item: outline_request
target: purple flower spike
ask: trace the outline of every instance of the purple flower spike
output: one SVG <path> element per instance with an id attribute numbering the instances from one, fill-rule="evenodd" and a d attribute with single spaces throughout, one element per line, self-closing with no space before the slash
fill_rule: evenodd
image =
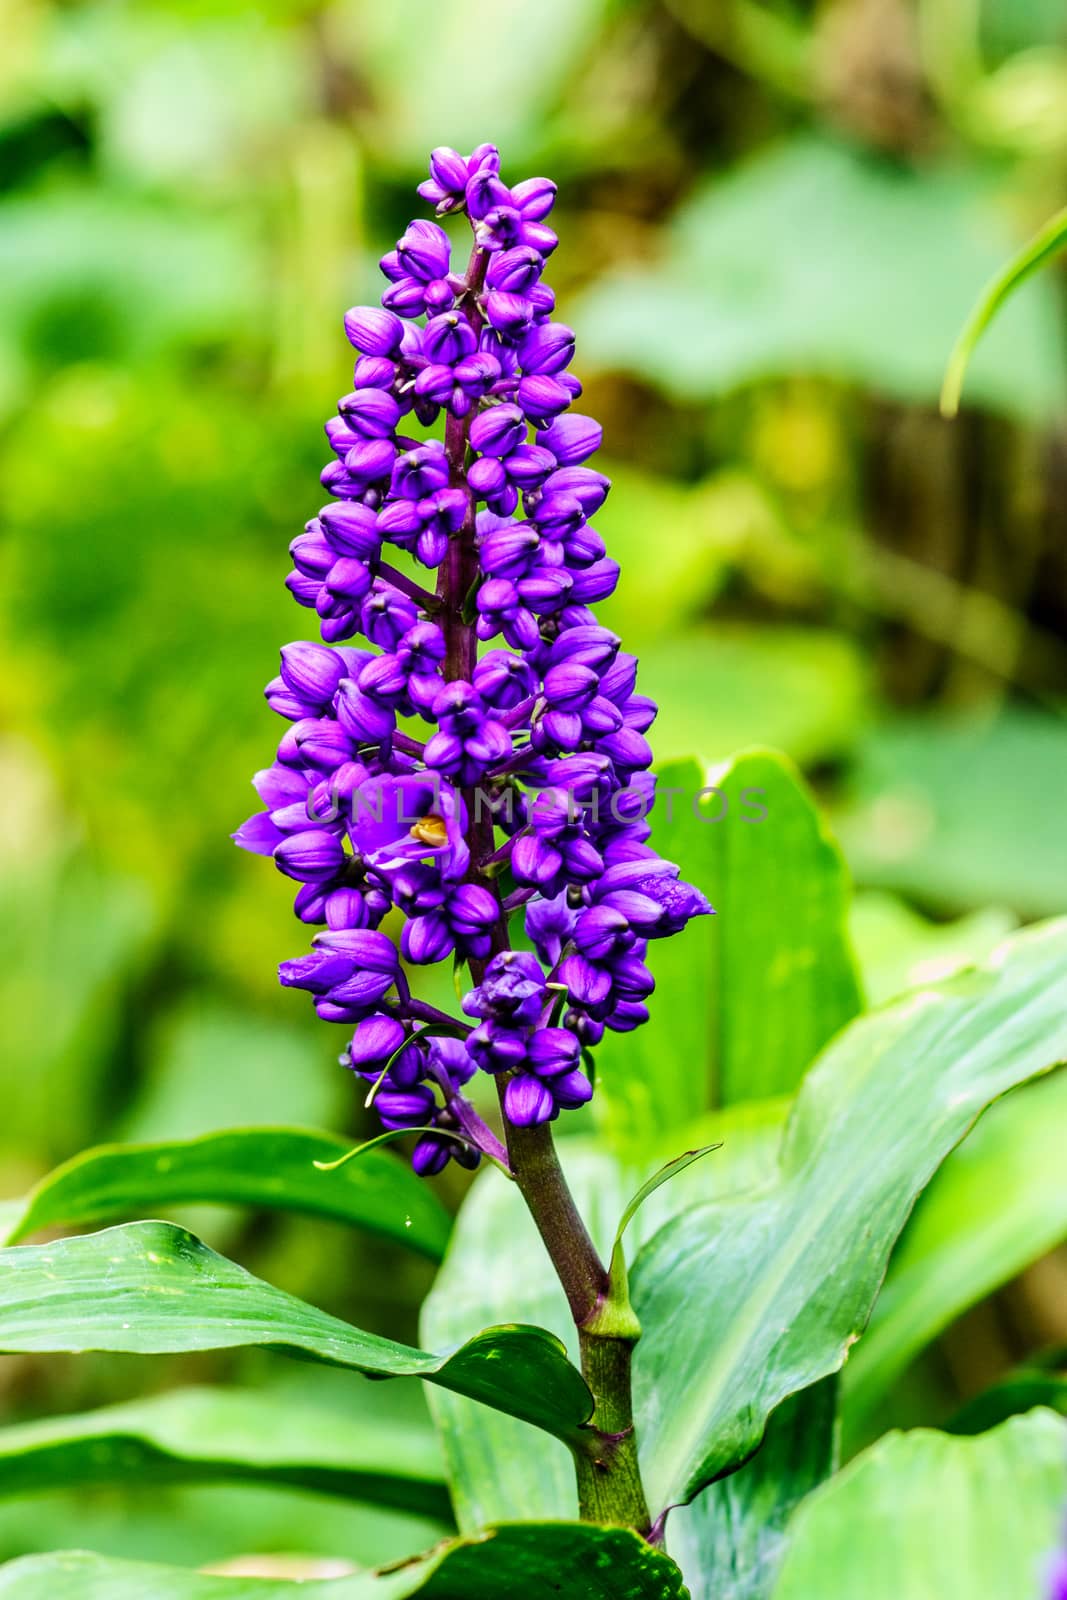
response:
<path id="1" fill-rule="evenodd" d="M 654 987 L 646 950 L 712 908 L 650 845 L 647 815 L 655 795 L 648 736 L 657 708 L 637 687 L 637 664 L 592 609 L 613 592 L 621 573 L 593 524 L 611 485 L 593 463 L 603 431 L 596 420 L 571 409 L 583 391 L 571 368 L 576 341 L 542 275 L 558 240 L 549 224 L 557 187 L 543 176 L 508 183 L 495 145 L 481 144 L 468 155 L 444 146 L 433 151 L 420 195 L 441 218 L 465 212 L 474 244 L 466 270 L 438 220 L 415 219 L 381 263 L 386 283 L 381 306 L 351 308 L 343 321 L 355 358 L 351 388 L 324 427 L 333 458 L 320 474 L 329 501 L 292 541 L 287 589 L 317 620 L 322 641 L 287 644 L 265 698 L 286 723 L 274 763 L 254 779 L 261 807 L 233 836 L 294 882 L 297 919 L 320 928 L 310 953 L 281 964 L 280 982 L 307 991 L 319 1016 L 350 1030 L 344 1064 L 373 1089 L 383 1127 L 413 1136 L 412 1164 L 423 1176 L 507 1155 L 462 1093 L 477 1070 L 498 1077 L 506 1123 L 534 1129 L 584 1105 L 594 1093 L 587 1055 L 608 1029 L 624 1032 L 644 1024 Z M 461 1020 L 412 998 L 410 970 L 450 958 L 470 973 Z M 511 950 L 506 907 L 522 906 L 534 954 Z M 391 912 L 399 923 L 398 947 L 380 926 Z M 416 431 L 437 424 L 437 439 Z"/>

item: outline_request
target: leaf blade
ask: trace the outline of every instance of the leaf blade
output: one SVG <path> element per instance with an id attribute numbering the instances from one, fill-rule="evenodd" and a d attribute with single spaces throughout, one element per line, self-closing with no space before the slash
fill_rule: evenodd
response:
<path id="1" fill-rule="evenodd" d="M 101 1350 L 144 1354 L 261 1346 L 382 1377 L 414 1376 L 449 1387 L 567 1439 L 573 1439 L 592 1413 L 591 1395 L 557 1339 L 543 1329 L 514 1325 L 486 1330 L 449 1355 L 435 1355 L 362 1331 L 256 1278 L 171 1223 L 143 1222 L 40 1246 L 18 1246 L 0 1251 L 0 1350 L 5 1353 Z"/>
<path id="2" fill-rule="evenodd" d="M 42 1229 L 116 1220 L 150 1208 L 191 1203 L 243 1204 L 295 1211 L 366 1228 L 407 1245 L 434 1260 L 441 1258 L 451 1226 L 448 1214 L 424 1182 L 393 1156 L 377 1150 L 333 1174 L 315 1170 L 314 1159 L 341 1155 L 349 1145 L 331 1134 L 297 1127 L 240 1128 L 189 1139 L 133 1145 L 105 1145 L 82 1153 L 49 1173 L 22 1202 L 4 1203 L 5 1243 L 13 1244 Z"/>
<path id="3" fill-rule="evenodd" d="M 301 1583 L 204 1575 L 187 1570 L 108 1559 L 78 1552 L 26 1557 L 0 1568 L 0 1594 L 7 1600 L 143 1600 L 150 1595 L 153 1600 L 416 1600 L 455 1600 L 498 1600 L 501 1594 L 521 1595 L 526 1600 L 548 1600 L 553 1595 L 581 1593 L 583 1600 L 687 1600 L 676 1564 L 627 1530 L 574 1525 L 536 1523 L 498 1527 L 472 1539 L 456 1540 L 395 1571 Z"/>
<path id="4" fill-rule="evenodd" d="M 1067 248 L 1067 207 L 1053 216 L 1011 259 L 989 282 L 979 296 L 950 353 L 940 395 L 940 409 L 943 416 L 953 419 L 958 413 L 966 369 L 981 337 L 1005 302 L 1036 270 Z"/>
<path id="5" fill-rule="evenodd" d="M 805 1082 L 784 1135 L 777 1174 L 763 1191 L 695 1209 L 663 1227 L 635 1260 L 630 1276 L 633 1304 L 645 1333 L 634 1354 L 635 1413 L 647 1491 L 655 1510 L 687 1499 L 757 1447 L 767 1415 L 786 1397 L 837 1370 L 867 1321 L 888 1257 L 918 1193 L 989 1101 L 1067 1058 L 1067 920 L 1026 930 L 1003 944 L 987 964 L 908 997 L 851 1025 L 828 1049 Z M 701 1291 L 714 1281 L 713 1297 Z"/>
<path id="6" fill-rule="evenodd" d="M 1067 1073 L 1060 1071 L 1011 1094 L 989 1110 L 963 1144 L 952 1153 L 919 1203 L 895 1251 L 868 1329 L 846 1367 L 843 1384 L 843 1415 L 847 1436 L 861 1436 L 881 1398 L 912 1359 L 955 1318 L 1067 1238 L 1067 1195 L 1063 1181 L 1063 1129 L 1067 1122 Z"/>
<path id="7" fill-rule="evenodd" d="M 157 1397 L 102 1408 L 89 1413 L 19 1424 L 0 1430 L 0 1498 L 64 1487 L 125 1483 L 192 1483 L 240 1481 L 294 1486 L 418 1513 L 449 1523 L 452 1514 L 433 1435 L 428 1429 L 391 1427 L 384 1441 L 382 1429 L 268 1392 L 215 1387 L 174 1390 Z"/>
<path id="8" fill-rule="evenodd" d="M 959 1594 L 978 1600 L 1028 1600 L 1039 1591 L 1042 1567 L 1058 1548 L 1063 1499 L 1067 1494 L 1067 1423 L 1050 1412 L 1036 1411 L 974 1438 L 959 1438 L 924 1430 L 886 1436 L 802 1505 L 790 1525 L 791 1543 L 773 1600 L 851 1600 L 860 1593 L 868 1600 L 929 1600 L 930 1595 Z"/>

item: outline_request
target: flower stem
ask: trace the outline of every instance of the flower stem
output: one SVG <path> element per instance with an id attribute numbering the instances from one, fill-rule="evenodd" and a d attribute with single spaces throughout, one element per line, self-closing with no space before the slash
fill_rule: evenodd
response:
<path id="1" fill-rule="evenodd" d="M 508 1164 L 534 1221 L 565 1294 L 578 1333 L 582 1372 L 594 1397 L 595 1409 L 581 1446 L 573 1450 L 582 1520 L 628 1526 L 647 1534 L 651 1522 L 639 1474 L 631 1405 L 631 1356 L 639 1331 L 628 1306 L 615 1306 L 609 1276 L 574 1201 L 561 1166 L 549 1124 L 516 1126 L 503 1116 Z M 467 511 L 441 566 L 437 589 L 446 644 L 444 678 L 470 680 L 477 660 L 477 636 L 463 614 L 464 600 L 478 576 L 474 497 L 465 476 L 469 419 L 447 417 L 445 439 L 451 483 L 468 495 Z M 500 903 L 499 884 L 482 870 L 496 855 L 493 819 L 477 806 L 473 792 L 464 792 L 468 816 L 467 840 L 471 851 L 470 878 L 487 886 Z M 486 255 L 475 246 L 470 259 L 461 310 L 478 333 L 483 319 L 474 299 L 485 277 Z M 492 932 L 492 956 L 510 948 L 506 910 L 503 904 Z M 487 960 L 469 961 L 474 983 L 481 983 Z M 502 1108 L 506 1074 L 497 1079 Z"/>

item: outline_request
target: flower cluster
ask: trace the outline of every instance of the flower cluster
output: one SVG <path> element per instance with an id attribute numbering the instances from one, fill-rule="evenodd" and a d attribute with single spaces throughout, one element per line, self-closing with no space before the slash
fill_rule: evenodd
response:
<path id="1" fill-rule="evenodd" d="M 305 923 L 324 925 L 309 955 L 282 964 L 281 982 L 310 991 L 320 1017 L 355 1029 L 342 1060 L 367 1081 L 385 1128 L 420 1130 L 413 1162 L 424 1173 L 502 1149 L 460 1091 L 478 1068 L 501 1077 L 505 1118 L 516 1126 L 542 1123 L 591 1098 L 583 1052 L 609 1029 L 628 1030 L 645 1020 L 653 979 L 645 961 L 648 941 L 672 934 L 710 906 L 648 845 L 652 752 L 645 736 L 657 709 L 636 687 L 637 662 L 590 609 L 613 592 L 620 572 L 591 521 L 606 499 L 610 480 L 589 464 L 601 441 L 600 426 L 570 409 L 582 386 L 568 369 L 576 343 L 541 275 L 558 240 L 548 225 L 556 186 L 542 177 L 506 186 L 495 147 L 482 145 L 468 157 L 440 148 L 419 191 L 441 217 L 465 212 L 474 236 L 469 264 L 459 272 L 441 222 L 416 219 L 380 264 L 388 283 L 380 306 L 351 309 L 344 328 L 357 353 L 353 385 L 324 429 L 334 456 L 320 477 L 330 499 L 292 543 L 291 595 L 318 616 L 322 642 L 287 645 L 266 699 L 289 723 L 272 766 L 253 780 L 263 807 L 234 837 L 299 883 L 294 910 Z M 453 956 L 475 980 L 456 1019 L 412 997 L 401 959 L 414 966 Z M 535 955 L 510 950 L 507 916 L 521 907 Z M 379 925 L 392 909 L 403 915 L 398 949 Z M 409 435 L 413 423 L 431 429 L 443 415 L 443 438 Z M 370 648 L 343 644 L 360 634 Z"/>

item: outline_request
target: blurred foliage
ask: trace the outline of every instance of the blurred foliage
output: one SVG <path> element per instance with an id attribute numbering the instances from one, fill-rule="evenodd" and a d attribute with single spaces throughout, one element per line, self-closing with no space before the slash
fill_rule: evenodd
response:
<path id="1" fill-rule="evenodd" d="M 297 1120 L 359 1134 L 365 1115 L 333 1061 L 339 1044 L 273 981 L 274 963 L 303 945 L 282 884 L 228 844 L 277 735 L 260 695 L 281 643 L 307 630 L 282 587 L 286 543 L 319 504 L 320 424 L 350 380 L 340 313 L 377 293 L 374 260 L 405 224 L 428 146 L 496 138 L 511 171 L 548 170 L 561 181 L 560 247 L 550 275 L 578 335 L 587 409 L 602 417 L 617 488 L 598 521 L 625 574 L 605 616 L 643 656 L 643 686 L 662 700 L 658 754 L 721 763 L 740 745 L 775 744 L 801 764 L 832 808 L 861 888 L 851 928 L 873 1000 L 984 952 L 1013 922 L 1067 906 L 1064 827 L 1067 571 L 1061 535 L 1067 464 L 1063 278 L 1055 267 L 1023 288 L 976 355 L 963 417 L 950 427 L 933 412 L 945 360 L 975 291 L 1062 202 L 1067 160 L 1067 23 L 1057 0 L 549 0 L 534 8 L 469 0 L 278 0 L 6 1 L 0 67 L 0 652 L 0 1057 L 5 1067 L 0 1167 L 13 1195 L 57 1160 L 109 1137 L 179 1137 L 238 1121 Z M 72 1542 L 141 1558 L 206 1561 L 242 1545 L 386 1559 L 425 1542 L 428 1531 L 284 1490 L 171 1490 L 164 1504 L 54 1496 L 2 1511 L 0 1556 Z M 299 1220 L 242 1224 L 241 1259 L 285 1287 L 403 1338 L 429 1270 Z M 943 1416 L 1041 1342 L 1067 1341 L 1067 1294 L 1049 1276 L 1000 1297 L 986 1360 L 960 1361 L 951 1343 L 912 1377 Z M 17 1361 L 4 1376 L 16 1416 L 120 1398 L 125 1364 Z M 176 1361 L 172 1377 L 264 1376 L 255 1356 Z M 331 1404 L 328 1373 L 306 1385 Z M 212 1242 L 240 1224 L 213 1218 Z"/>

